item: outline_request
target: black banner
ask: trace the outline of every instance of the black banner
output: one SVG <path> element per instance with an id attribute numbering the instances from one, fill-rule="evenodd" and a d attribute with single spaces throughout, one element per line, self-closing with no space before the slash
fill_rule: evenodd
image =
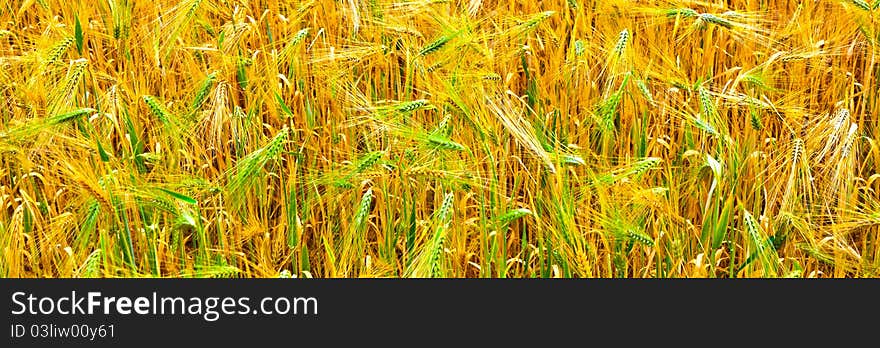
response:
<path id="1" fill-rule="evenodd" d="M 498 344 L 506 342 L 545 344 L 573 339 L 590 341 L 601 337 L 625 340 L 659 334 L 663 336 L 692 333 L 727 335 L 748 332 L 790 335 L 814 328 L 811 334 L 842 332 L 870 335 L 880 324 L 879 280 L 621 280 L 603 279 L 585 280 L 465 279 L 461 280 L 393 279 L 256 279 L 252 280 L 136 279 L 2 279 L 5 340 L 12 345 L 54 346 L 207 345 L 267 344 L 335 346 L 349 341 L 383 345 L 459 344 L 476 340 Z"/>

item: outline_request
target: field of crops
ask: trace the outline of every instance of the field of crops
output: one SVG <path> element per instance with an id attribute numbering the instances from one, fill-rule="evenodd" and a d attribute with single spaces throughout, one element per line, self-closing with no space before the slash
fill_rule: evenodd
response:
<path id="1" fill-rule="evenodd" d="M 0 6 L 0 277 L 880 277 L 880 148 L 878 144 L 880 0 L 730 0 L 726 1 L 472 0 L 264 0 L 102 1 L 10 0 Z"/>

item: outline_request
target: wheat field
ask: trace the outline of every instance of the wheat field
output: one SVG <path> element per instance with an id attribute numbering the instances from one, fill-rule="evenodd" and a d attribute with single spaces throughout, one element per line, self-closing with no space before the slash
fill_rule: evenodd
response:
<path id="1" fill-rule="evenodd" d="M 268 0 L 98 1 L 10 0 L 0 10 L 0 277 L 535 277 L 660 277 L 880 277 L 880 163 L 877 53 L 880 42 L 880 0 L 568 1 L 392 0 L 284 1 Z"/>

